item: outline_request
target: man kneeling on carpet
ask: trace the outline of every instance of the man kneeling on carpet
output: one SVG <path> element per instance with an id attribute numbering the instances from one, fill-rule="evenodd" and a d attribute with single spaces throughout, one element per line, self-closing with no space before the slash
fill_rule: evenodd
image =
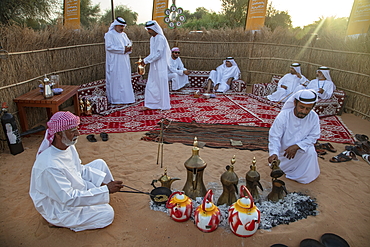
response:
<path id="1" fill-rule="evenodd" d="M 317 95 L 314 91 L 305 89 L 297 92 L 285 103 L 281 111 L 276 118 L 269 132 L 269 155 L 268 162 L 271 163 L 275 160 L 280 160 L 280 167 L 284 172 L 287 178 L 305 184 L 310 183 L 318 177 L 320 173 L 317 154 L 314 145 L 320 136 L 320 125 L 318 115 L 312 110 L 318 99 Z"/>
<path id="2" fill-rule="evenodd" d="M 104 228 L 112 223 L 114 216 L 113 208 L 109 204 L 109 193 L 114 193 L 119 191 L 122 187 L 122 181 L 114 181 L 111 173 L 107 165 L 104 160 L 100 159 L 95 160 L 83 166 L 75 147 L 79 135 L 78 126 L 81 123 L 79 117 L 69 112 L 60 111 L 54 114 L 47 124 L 48 128 L 46 132 L 45 137 L 38 151 L 31 175 L 30 189 L 29 193 L 34 203 L 36 209 L 51 225 L 62 227 L 67 227 L 74 231 L 81 231 L 89 229 Z"/>

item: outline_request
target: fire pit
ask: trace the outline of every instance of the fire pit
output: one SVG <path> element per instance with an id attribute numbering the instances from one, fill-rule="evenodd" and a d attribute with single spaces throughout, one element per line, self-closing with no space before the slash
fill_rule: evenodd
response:
<path id="1" fill-rule="evenodd" d="M 266 230 L 281 224 L 288 224 L 308 217 L 309 216 L 316 216 L 318 213 L 317 208 L 317 204 L 314 199 L 311 198 L 307 195 L 297 192 L 288 193 L 288 194 L 285 198 L 276 202 L 268 201 L 267 199 L 255 203 L 261 212 L 261 222 L 258 228 Z M 229 206 L 221 205 L 219 207 L 221 215 L 220 227 L 228 228 L 228 212 Z M 211 188 L 214 192 L 215 201 L 217 201 L 222 192 L 222 186 L 217 183 L 209 183 L 206 188 Z M 159 205 L 151 201 L 150 204 L 150 208 L 155 211 L 159 211 L 167 213 L 167 208 L 163 205 Z M 202 197 L 197 197 L 193 202 L 193 212 L 202 202 Z M 239 179 L 239 186 L 245 184 L 245 179 Z M 193 214 L 190 219 L 194 221 Z"/>

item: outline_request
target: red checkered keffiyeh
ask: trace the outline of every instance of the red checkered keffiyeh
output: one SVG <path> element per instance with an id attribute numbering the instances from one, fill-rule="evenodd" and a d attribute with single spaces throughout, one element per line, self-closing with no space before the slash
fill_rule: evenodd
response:
<path id="1" fill-rule="evenodd" d="M 37 156 L 43 151 L 51 145 L 53 141 L 55 133 L 62 131 L 63 131 L 77 127 L 80 123 L 80 118 L 72 113 L 68 111 L 60 111 L 56 113 L 55 113 L 47 123 L 48 129 L 46 130 L 45 137 L 42 143 L 41 144 L 37 154 Z"/>

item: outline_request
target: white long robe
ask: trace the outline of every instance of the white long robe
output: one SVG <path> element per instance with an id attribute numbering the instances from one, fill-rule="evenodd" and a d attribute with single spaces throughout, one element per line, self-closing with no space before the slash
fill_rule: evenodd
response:
<path id="1" fill-rule="evenodd" d="M 301 119 L 294 115 L 294 108 L 289 108 L 291 109 L 282 110 L 276 118 L 269 132 L 269 152 L 270 156 L 276 154 L 281 162 L 280 167 L 285 173 L 287 178 L 294 180 L 301 183 L 309 183 L 314 180 L 319 176 L 320 172 L 317 155 L 314 145 L 320 136 L 320 130 L 319 117 L 312 109 L 307 116 Z M 283 156 L 286 149 L 296 143 L 300 148 L 297 152 L 294 158 L 290 160 Z"/>
<path id="2" fill-rule="evenodd" d="M 188 76 L 189 75 L 185 75 L 184 72 L 186 69 L 183 64 L 181 59 L 179 56 L 177 59 L 173 59 L 172 56 L 169 60 L 169 64 L 168 69 L 169 69 L 168 80 L 171 80 L 172 82 L 172 90 L 176 90 L 180 89 L 189 83 Z"/>
<path id="3" fill-rule="evenodd" d="M 145 96 L 144 103 L 145 107 L 152 109 L 156 109 L 167 110 L 171 108 L 170 101 L 168 79 L 168 64 L 170 57 L 170 49 L 167 41 L 165 37 L 158 33 L 155 37 L 151 37 L 150 42 L 150 55 L 143 59 L 145 64 L 150 64 L 150 66 L 147 83 L 145 89 Z"/>
<path id="4" fill-rule="evenodd" d="M 308 84 L 306 88 L 315 90 L 315 92 L 317 92 L 320 99 L 330 99 L 332 96 L 333 92 L 335 89 L 336 88 L 333 82 L 329 80 L 323 80 L 313 79 L 315 80 L 311 80 L 309 84 Z M 318 93 L 318 92 L 320 88 L 324 88 L 324 92 L 322 93 Z"/>
<path id="5" fill-rule="evenodd" d="M 303 77 L 299 78 L 294 74 L 289 73 L 285 75 L 279 80 L 277 87 L 277 90 L 273 93 L 272 94 L 267 96 L 267 98 L 271 101 L 280 101 L 285 102 L 290 96 L 290 94 L 292 94 L 297 91 L 295 87 L 299 86 L 307 81 L 307 79 L 305 76 L 301 75 Z M 287 89 L 282 88 L 281 85 L 287 86 Z"/>
<path id="6" fill-rule="evenodd" d="M 235 61 L 233 60 L 224 60 L 223 64 L 222 64 L 215 69 L 217 70 L 212 70 L 210 73 L 209 79 L 213 80 L 214 86 L 219 85 L 217 91 L 217 92 L 221 92 L 224 93 L 230 89 L 230 87 L 227 83 L 230 77 L 231 78 L 235 78 L 232 80 L 238 80 L 240 75 L 240 71 Z M 227 67 L 225 63 L 227 62 L 225 61 L 229 61 L 233 64 L 232 65 L 231 67 Z"/>
<path id="7" fill-rule="evenodd" d="M 104 161 L 100 159 L 94 161 L 86 165 L 82 165 L 74 145 L 64 150 L 60 150 L 53 146 L 46 149 L 37 157 L 31 172 L 31 176 L 30 189 L 29 193 L 34 203 L 36 210 L 50 223 L 57 226 L 66 227 L 76 231 L 80 231 L 90 229 L 102 228 L 112 223 L 114 216 L 113 208 L 109 204 L 109 191 L 107 186 L 101 186 L 102 183 L 107 183 L 113 180 L 112 174 Z"/>
<path id="8" fill-rule="evenodd" d="M 125 46 L 129 46 L 130 42 L 127 36 L 124 32 L 118 33 L 114 28 L 105 34 L 106 63 L 106 89 L 108 101 L 111 104 L 127 104 L 135 102 L 135 98 L 132 86 L 131 79 L 131 68 L 129 54 L 132 52 L 125 53 Z"/>

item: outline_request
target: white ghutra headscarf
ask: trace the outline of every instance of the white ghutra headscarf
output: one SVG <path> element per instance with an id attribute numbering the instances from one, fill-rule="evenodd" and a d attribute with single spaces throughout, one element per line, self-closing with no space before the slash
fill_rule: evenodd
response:
<path id="1" fill-rule="evenodd" d="M 229 77 L 229 78 L 232 77 L 236 80 L 239 79 L 240 74 L 240 70 L 238 67 L 238 66 L 233 57 L 227 57 L 224 61 L 223 59 L 223 64 L 217 67 L 216 71 L 219 73 L 221 73 L 218 78 L 222 78 L 222 75 Z M 228 67 L 227 68 L 226 63 L 228 60 L 232 65 L 232 67 Z"/>
<path id="2" fill-rule="evenodd" d="M 113 30 L 116 25 L 121 25 L 125 27 L 127 26 L 126 21 L 121 17 L 117 17 L 111 24 L 108 31 L 109 31 Z"/>
<path id="3" fill-rule="evenodd" d="M 321 71 L 324 76 L 326 79 L 326 80 L 331 81 L 332 81 L 330 74 L 330 69 L 327 67 L 322 66 L 318 68 L 317 72 L 320 71 Z"/>
<path id="4" fill-rule="evenodd" d="M 292 63 L 290 67 L 291 68 L 293 68 L 297 73 L 301 74 L 301 68 L 299 63 Z"/>
<path id="5" fill-rule="evenodd" d="M 289 98 L 285 103 L 282 108 L 282 110 L 287 110 L 295 107 L 294 103 L 295 99 L 296 99 L 302 103 L 305 104 L 312 104 L 317 102 L 318 100 L 318 96 L 316 92 L 314 90 L 310 89 L 305 89 L 298 91 Z"/>
<path id="6" fill-rule="evenodd" d="M 145 28 L 146 30 L 151 29 L 156 32 L 156 33 L 164 36 L 163 30 L 162 29 L 158 23 L 154 20 L 150 20 L 152 21 L 148 21 L 145 25 Z"/>

